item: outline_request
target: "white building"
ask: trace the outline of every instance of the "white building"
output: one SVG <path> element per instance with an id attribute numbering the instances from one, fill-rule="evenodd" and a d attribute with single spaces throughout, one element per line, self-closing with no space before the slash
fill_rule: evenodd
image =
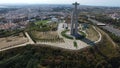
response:
<path id="1" fill-rule="evenodd" d="M 52 18 L 51 21 L 54 22 L 58 22 L 58 19 L 56 18 Z"/>

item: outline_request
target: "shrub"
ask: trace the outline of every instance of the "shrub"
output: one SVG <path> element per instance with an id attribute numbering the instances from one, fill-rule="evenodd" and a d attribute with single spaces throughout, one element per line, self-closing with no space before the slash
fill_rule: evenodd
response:
<path id="1" fill-rule="evenodd" d="M 64 30 L 66 31 L 62 31 L 61 34 L 62 36 L 69 39 L 73 39 L 73 37 L 67 35 L 66 32 L 70 31 L 68 30 Z"/>
<path id="2" fill-rule="evenodd" d="M 76 47 L 77 49 L 78 46 L 76 41 L 73 42 L 75 48 Z"/>

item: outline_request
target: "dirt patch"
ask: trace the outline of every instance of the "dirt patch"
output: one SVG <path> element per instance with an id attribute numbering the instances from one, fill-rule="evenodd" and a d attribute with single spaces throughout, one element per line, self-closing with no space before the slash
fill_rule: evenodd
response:
<path id="1" fill-rule="evenodd" d="M 26 37 L 24 37 L 22 33 L 18 36 L 12 36 L 1 38 L 0 39 L 0 49 L 2 49 L 8 47 L 17 45 L 22 44 L 29 41 L 28 40 Z"/>
<path id="2" fill-rule="evenodd" d="M 87 38 L 92 41 L 97 41 L 99 39 L 99 35 L 97 31 L 91 26 L 87 29 L 86 34 L 87 32 Z"/>

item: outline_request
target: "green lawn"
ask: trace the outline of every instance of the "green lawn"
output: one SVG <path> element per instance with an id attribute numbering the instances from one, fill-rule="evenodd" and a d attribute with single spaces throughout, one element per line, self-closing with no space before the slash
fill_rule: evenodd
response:
<path id="1" fill-rule="evenodd" d="M 73 39 L 73 37 L 67 35 L 66 32 L 70 31 L 68 30 L 64 30 L 66 31 L 62 31 L 61 34 L 62 36 L 69 39 Z"/>
<path id="2" fill-rule="evenodd" d="M 50 20 L 42 20 L 41 22 L 41 20 L 34 23 L 37 25 L 41 25 L 45 24 Z"/>

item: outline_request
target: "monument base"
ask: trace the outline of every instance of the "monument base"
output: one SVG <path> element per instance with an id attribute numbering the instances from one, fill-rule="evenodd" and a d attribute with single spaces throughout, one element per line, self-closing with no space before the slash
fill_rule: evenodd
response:
<path id="1" fill-rule="evenodd" d="M 73 36 L 77 39 L 80 39 L 84 37 L 82 36 L 78 33 L 74 34 L 70 34 Z"/>

